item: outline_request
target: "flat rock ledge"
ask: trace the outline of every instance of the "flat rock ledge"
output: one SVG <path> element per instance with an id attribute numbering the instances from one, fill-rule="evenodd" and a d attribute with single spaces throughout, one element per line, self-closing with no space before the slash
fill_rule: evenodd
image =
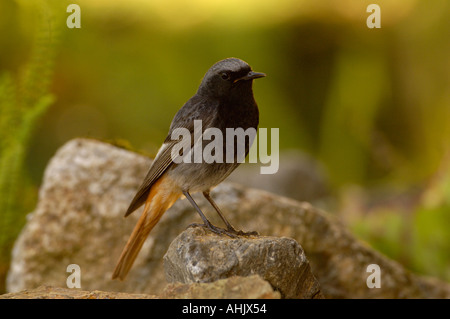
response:
<path id="1" fill-rule="evenodd" d="M 256 274 L 270 283 L 275 290 L 280 292 L 282 298 L 299 298 L 303 299 L 322 298 L 319 283 L 312 273 L 310 265 L 301 246 L 293 239 L 285 237 L 257 236 L 241 236 L 234 238 L 224 235 L 217 235 L 202 227 L 192 227 L 187 229 L 174 239 L 164 257 L 164 265 L 167 282 L 198 283 L 209 283 L 232 276 L 248 276 Z"/>
<path id="2" fill-rule="evenodd" d="M 43 286 L 33 289 L 29 289 L 17 292 L 0 295 L 0 299 L 280 299 L 280 292 L 274 291 L 269 283 L 257 275 L 246 277 L 233 276 L 229 278 L 216 281 L 212 283 L 198 283 L 188 284 L 176 283 L 168 284 L 160 295 L 98 291 L 100 290 L 88 291 L 82 290 L 48 286 Z"/>
<path id="3" fill-rule="evenodd" d="M 22 291 L 0 295 L 0 299 L 156 299 L 158 296 L 143 294 L 133 294 L 117 292 L 106 292 L 97 290 L 91 291 L 85 291 L 77 288 L 72 289 L 59 287 L 47 286 L 44 285 L 33 289 L 27 289 Z"/>

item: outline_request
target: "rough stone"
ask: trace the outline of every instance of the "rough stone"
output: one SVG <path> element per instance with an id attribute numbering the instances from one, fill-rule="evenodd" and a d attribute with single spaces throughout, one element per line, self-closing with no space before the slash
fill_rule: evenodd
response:
<path id="1" fill-rule="evenodd" d="M 198 283 L 212 282 L 231 276 L 246 276 L 257 274 L 270 283 L 279 292 L 283 298 L 303 298 L 310 299 L 320 293 L 318 282 L 312 273 L 309 263 L 300 245 L 293 239 L 282 237 L 254 236 L 243 236 L 235 238 L 215 234 L 204 228 L 198 227 L 187 229 L 173 241 L 164 257 L 164 264 L 167 282 Z"/>
<path id="2" fill-rule="evenodd" d="M 280 299 L 280 293 L 274 290 L 270 284 L 258 275 L 253 275 L 247 277 L 233 276 L 225 279 L 221 279 L 210 283 L 192 283 L 188 284 L 178 283 L 174 283 L 168 284 L 159 297 L 169 299 Z"/>
<path id="3" fill-rule="evenodd" d="M 7 289 L 12 292 L 47 285 L 66 288 L 67 270 L 68 264 L 78 264 L 81 269 L 81 288 L 85 290 L 95 290 L 158 294 L 166 285 L 162 259 L 170 244 L 189 224 L 201 221 L 187 200 L 179 200 L 162 218 L 152 231 L 125 282 L 111 280 L 111 273 L 126 242 L 141 212 L 137 211 L 126 219 L 122 217 L 151 162 L 145 157 L 101 142 L 84 139 L 76 139 L 69 142 L 59 149 L 47 166 L 36 209 L 28 217 L 28 221 L 15 244 L 11 265 L 7 280 Z M 300 202 L 263 191 L 224 182 L 214 189 L 211 194 L 226 216 L 237 229 L 258 231 L 261 235 L 293 238 L 302 246 L 325 297 L 346 298 L 450 298 L 450 285 L 441 281 L 417 276 L 355 238 L 336 217 L 317 209 L 305 202 Z M 381 288 L 369 289 L 366 284 L 368 275 L 366 267 L 372 263 L 380 266 L 382 283 Z M 200 196 L 194 195 L 195 200 L 215 224 L 220 225 L 220 220 L 206 201 Z"/>
<path id="4" fill-rule="evenodd" d="M 278 171 L 273 174 L 260 174 L 260 166 L 249 164 L 242 164 L 230 175 L 227 181 L 240 184 L 244 186 L 264 190 L 279 195 L 285 196 L 296 200 L 309 202 L 315 205 L 322 205 L 327 203 L 329 199 L 330 193 L 326 172 L 322 165 L 310 156 L 298 150 L 285 150 L 279 152 L 279 162 Z"/>
<path id="5" fill-rule="evenodd" d="M 110 280 L 115 261 L 119 254 L 138 217 L 138 212 L 124 220 L 123 214 L 151 161 L 143 156 L 97 141 L 85 139 L 77 139 L 69 142 L 59 149 L 47 166 L 40 192 L 36 210 L 27 216 L 27 222 L 13 248 L 11 265 L 7 279 L 7 289 L 12 292 L 47 285 L 66 288 L 66 280 L 69 275 L 66 271 L 68 264 L 80 265 L 82 289 L 89 290 L 120 291 L 126 292 L 149 293 L 143 287 L 147 283 L 141 283 L 132 276 L 127 283 Z M 132 284 L 136 284 L 136 288 L 130 289 Z"/>

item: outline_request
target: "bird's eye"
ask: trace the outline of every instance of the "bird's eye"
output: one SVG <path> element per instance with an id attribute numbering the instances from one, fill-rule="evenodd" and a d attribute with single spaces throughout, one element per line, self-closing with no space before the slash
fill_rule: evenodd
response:
<path id="1" fill-rule="evenodd" d="M 221 73 L 221 76 L 223 80 L 229 80 L 230 76 L 229 73 L 225 72 Z"/>

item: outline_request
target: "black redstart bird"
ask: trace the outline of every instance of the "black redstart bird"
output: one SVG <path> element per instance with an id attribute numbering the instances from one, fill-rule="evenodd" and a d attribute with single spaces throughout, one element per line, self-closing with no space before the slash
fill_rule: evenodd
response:
<path id="1" fill-rule="evenodd" d="M 253 79 L 264 77 L 264 73 L 254 72 L 246 62 L 236 58 L 228 58 L 215 63 L 205 75 L 196 94 L 177 112 L 171 124 L 168 135 L 158 152 L 142 184 L 138 190 L 126 212 L 125 217 L 144 204 L 144 210 L 133 231 L 121 255 L 111 278 L 124 279 L 132 266 L 145 240 L 164 212 L 170 208 L 177 199 L 184 195 L 194 207 L 204 222 L 203 226 L 216 233 L 232 236 L 252 234 L 236 230 L 226 219 L 210 196 L 210 190 L 224 180 L 240 163 L 239 161 L 193 162 L 175 162 L 172 153 L 173 147 L 181 141 L 172 139 L 172 132 L 178 128 L 186 128 L 194 138 L 194 120 L 202 120 L 202 132 L 208 128 L 218 128 L 224 135 L 227 128 L 257 129 L 259 121 L 259 111 L 253 95 L 252 86 Z M 227 227 L 226 229 L 216 227 L 207 219 L 191 196 L 192 192 L 201 192 L 214 208 Z M 252 142 L 245 140 L 245 156 L 248 152 Z M 223 149 L 225 159 L 227 150 L 224 144 Z M 189 147 L 194 145 L 191 140 Z"/>

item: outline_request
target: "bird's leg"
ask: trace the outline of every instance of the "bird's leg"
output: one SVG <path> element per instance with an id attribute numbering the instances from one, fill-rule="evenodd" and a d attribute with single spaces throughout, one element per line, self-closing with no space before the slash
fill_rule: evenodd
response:
<path id="1" fill-rule="evenodd" d="M 206 217 L 188 192 L 186 191 L 182 191 L 185 196 L 196 210 L 200 216 L 204 223 L 203 225 L 196 224 L 192 224 L 189 226 L 199 226 L 206 227 L 213 232 L 220 235 L 221 234 L 225 234 L 231 237 L 235 237 L 237 236 L 233 233 L 221 228 L 214 226 Z"/>
<path id="2" fill-rule="evenodd" d="M 205 191 L 207 192 L 203 192 L 203 195 L 214 208 L 220 217 L 227 227 L 227 231 L 234 234 L 239 235 L 249 236 L 250 235 L 257 235 L 259 234 L 255 231 L 249 232 L 244 232 L 241 230 L 236 230 L 229 222 L 225 217 L 221 211 L 218 206 L 213 200 L 210 195 L 209 191 Z"/>
<path id="3" fill-rule="evenodd" d="M 213 200 L 211 197 L 209 192 L 203 192 L 204 197 L 208 200 L 208 201 L 214 208 L 220 217 L 227 227 L 227 230 L 236 233 L 237 231 L 229 222 L 222 213 L 218 206 L 217 205 Z"/>

